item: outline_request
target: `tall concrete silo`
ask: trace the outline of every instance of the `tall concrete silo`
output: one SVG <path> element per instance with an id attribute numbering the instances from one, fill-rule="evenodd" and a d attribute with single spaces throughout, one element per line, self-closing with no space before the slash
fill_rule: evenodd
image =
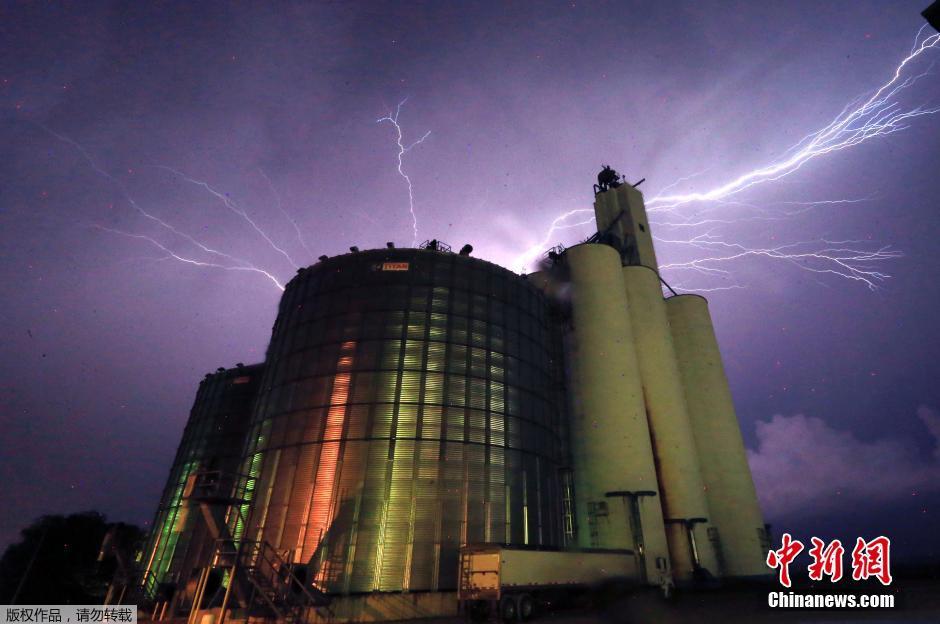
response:
<path id="1" fill-rule="evenodd" d="M 747 577 L 766 576 L 769 571 L 765 563 L 767 537 L 727 379 L 706 300 L 698 295 L 681 295 L 667 299 L 666 306 L 691 421 L 691 429 L 695 439 L 711 517 L 722 558 L 723 575 L 730 577 Z"/>
<path id="2" fill-rule="evenodd" d="M 595 209 L 598 231 L 606 233 L 608 244 L 620 250 L 622 284 L 626 297 L 621 309 L 631 323 L 633 346 L 639 366 L 639 374 L 661 492 L 661 500 L 674 575 L 679 582 L 689 581 L 701 567 L 714 575 L 719 572 L 713 544 L 708 540 L 709 512 L 699 465 L 699 458 L 693 436 L 665 306 L 651 231 L 641 192 L 627 183 L 596 194 Z"/>
<path id="3" fill-rule="evenodd" d="M 611 245 L 583 244 L 568 249 L 565 253 L 571 284 L 572 347 L 569 351 L 573 368 L 571 430 L 572 458 L 577 506 L 579 544 L 583 547 L 632 548 L 641 556 L 647 578 L 653 580 L 668 573 L 668 554 L 658 484 L 639 368 L 618 253 Z"/>

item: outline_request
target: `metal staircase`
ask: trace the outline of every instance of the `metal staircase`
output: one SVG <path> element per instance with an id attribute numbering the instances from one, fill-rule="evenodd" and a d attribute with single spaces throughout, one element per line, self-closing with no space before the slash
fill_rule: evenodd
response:
<path id="1" fill-rule="evenodd" d="M 242 545 L 241 564 L 238 568 L 240 576 L 250 585 L 250 592 L 246 607 L 250 613 L 254 611 L 261 615 L 266 612 L 280 623 L 293 624 L 303 621 L 311 608 L 323 616 L 329 618 L 332 614 L 329 608 L 330 598 L 325 592 L 311 583 L 304 582 L 295 574 L 289 561 L 266 541 L 245 541 Z"/>
<path id="2" fill-rule="evenodd" d="M 330 597 L 318 587 L 299 578 L 295 572 L 286 552 L 279 552 L 269 542 L 236 538 L 230 529 L 232 511 L 236 514 L 242 527 L 248 527 L 247 518 L 241 517 L 241 507 L 248 501 L 236 495 L 240 479 L 235 475 L 207 472 L 196 475 L 190 491 L 189 499 L 198 504 L 206 524 L 216 544 L 211 567 L 229 571 L 229 589 L 227 593 L 250 615 L 274 619 L 280 624 L 295 624 L 303 621 L 311 609 L 317 611 L 322 618 L 331 619 L 332 613 L 329 608 Z M 223 610 L 228 606 L 230 598 L 227 594 L 223 606 Z"/>

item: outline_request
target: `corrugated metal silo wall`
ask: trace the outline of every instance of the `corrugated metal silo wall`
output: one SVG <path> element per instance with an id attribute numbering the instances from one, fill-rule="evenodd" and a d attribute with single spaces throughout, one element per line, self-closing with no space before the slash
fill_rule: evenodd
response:
<path id="1" fill-rule="evenodd" d="M 524 279 L 500 267 L 474 258 L 430 250 L 372 250 L 333 258 L 301 272 L 285 291 L 268 353 L 268 368 L 258 401 L 243 472 L 251 475 L 247 490 L 253 501 L 247 538 L 267 540 L 296 563 L 309 564 L 308 573 L 333 593 L 455 589 L 459 544 L 482 541 L 549 546 L 561 545 L 562 519 L 558 472 L 566 453 L 559 333 L 544 297 Z"/>
<path id="2" fill-rule="evenodd" d="M 201 382 L 157 511 L 148 545 L 143 554 L 144 571 L 154 583 L 170 582 L 185 585 L 198 567 L 207 565 L 213 545 L 199 510 L 183 499 L 183 493 L 188 477 L 197 471 L 214 470 L 235 475 L 242 461 L 246 435 L 249 428 L 254 400 L 261 383 L 263 364 L 235 368 L 209 375 Z"/>

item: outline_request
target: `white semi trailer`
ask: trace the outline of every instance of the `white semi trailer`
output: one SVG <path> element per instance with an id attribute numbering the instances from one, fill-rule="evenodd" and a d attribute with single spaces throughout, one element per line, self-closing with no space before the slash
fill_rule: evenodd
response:
<path id="1" fill-rule="evenodd" d="M 532 617 L 536 604 L 540 602 L 553 603 L 562 597 L 613 588 L 622 591 L 641 585 L 637 559 L 632 550 L 588 550 L 554 551 L 515 549 L 493 544 L 476 544 L 463 547 L 460 553 L 460 568 L 458 598 L 462 612 L 471 616 L 484 617 L 495 613 L 504 621 L 524 621 Z"/>

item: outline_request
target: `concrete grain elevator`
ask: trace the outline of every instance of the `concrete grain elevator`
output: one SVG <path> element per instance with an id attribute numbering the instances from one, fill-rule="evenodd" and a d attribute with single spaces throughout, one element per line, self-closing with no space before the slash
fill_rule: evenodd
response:
<path id="1" fill-rule="evenodd" d="M 484 542 L 525 549 L 632 553 L 641 585 L 679 585 L 765 576 L 768 541 L 705 298 L 687 294 L 665 297 L 641 192 L 605 167 L 594 190 L 597 233 L 581 244 L 549 251 L 538 272 L 521 276 L 472 256 L 469 244 L 457 254 L 436 240 L 415 249 L 356 250 L 300 270 L 284 291 L 264 365 L 221 373 L 199 392 L 142 561 L 141 587 L 165 617 L 215 608 L 222 618 L 248 618 L 257 606 L 280 621 L 361 621 L 454 613 L 460 547 Z M 229 414 L 227 449 L 218 449 L 219 415 Z M 240 403 L 207 403 L 208 388 Z"/>

